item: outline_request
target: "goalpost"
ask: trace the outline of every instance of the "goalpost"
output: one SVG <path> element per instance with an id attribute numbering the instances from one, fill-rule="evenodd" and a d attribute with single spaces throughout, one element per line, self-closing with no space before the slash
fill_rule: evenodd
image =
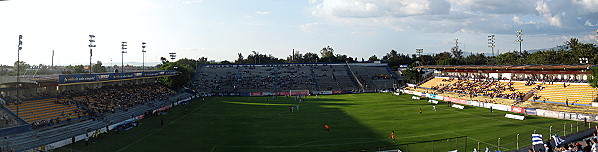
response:
<path id="1" fill-rule="evenodd" d="M 289 90 L 289 95 L 293 96 L 298 95 L 306 95 L 304 96 L 310 95 L 310 94 L 309 90 Z"/>

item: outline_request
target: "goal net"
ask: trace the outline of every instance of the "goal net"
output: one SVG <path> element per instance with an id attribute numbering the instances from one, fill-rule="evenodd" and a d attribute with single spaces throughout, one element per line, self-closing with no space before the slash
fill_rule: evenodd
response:
<path id="1" fill-rule="evenodd" d="M 308 95 L 310 94 L 309 90 L 290 90 L 289 93 L 289 95 L 293 96 L 296 95 Z"/>

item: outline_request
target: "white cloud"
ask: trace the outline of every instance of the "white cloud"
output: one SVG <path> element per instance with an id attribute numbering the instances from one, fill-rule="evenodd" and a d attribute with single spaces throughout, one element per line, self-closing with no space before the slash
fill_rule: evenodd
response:
<path id="1" fill-rule="evenodd" d="M 583 36 L 582 35 L 579 39 L 581 40 L 579 41 L 585 42 L 596 43 L 597 40 L 598 42 L 598 35 L 594 34 L 588 34 Z"/>
<path id="2" fill-rule="evenodd" d="M 271 11 L 257 11 L 256 14 L 264 15 L 268 15 L 272 13 Z"/>
<path id="3" fill-rule="evenodd" d="M 336 22 L 361 26 L 380 26 L 398 31 L 409 30 L 414 30 L 426 32 L 432 32 L 451 33 L 455 32 L 482 33 L 513 34 L 514 29 L 523 29 L 528 34 L 552 34 L 567 33 L 571 34 L 592 29 L 598 19 L 598 0 L 503 0 L 497 1 L 475 0 L 370 0 L 309 0 L 313 4 L 312 15 L 319 17 L 331 19 Z"/>
<path id="4" fill-rule="evenodd" d="M 514 15 L 512 19 L 514 23 L 515 22 L 517 24 L 524 24 L 523 20 L 522 22 L 519 16 L 515 15 Z"/>
<path id="5" fill-rule="evenodd" d="M 308 23 L 306 24 L 300 25 L 299 27 L 301 31 L 307 32 L 310 33 L 308 32 L 313 32 L 318 30 L 322 24 L 320 23 Z"/>
<path id="6" fill-rule="evenodd" d="M 322 0 L 321 3 L 317 4 L 312 14 L 317 16 L 332 17 L 368 18 L 375 17 L 387 17 L 392 16 L 399 17 L 415 15 L 421 15 L 444 14 L 448 13 L 450 9 L 449 3 L 444 0 L 406 0 L 402 1 L 384 0 L 356 0 L 352 1 L 342 0 Z"/>
<path id="7" fill-rule="evenodd" d="M 548 6 L 546 2 L 543 1 L 545 0 L 539 0 L 536 2 L 536 6 L 535 8 L 542 17 L 549 22 L 550 25 L 561 27 L 561 21 L 560 16 L 556 15 L 552 15 L 551 10 Z"/>

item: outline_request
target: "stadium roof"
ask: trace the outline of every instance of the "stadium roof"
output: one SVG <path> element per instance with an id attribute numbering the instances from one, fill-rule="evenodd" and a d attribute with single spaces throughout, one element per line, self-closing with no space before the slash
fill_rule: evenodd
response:
<path id="1" fill-rule="evenodd" d="M 448 70 L 588 70 L 591 68 L 597 66 L 595 65 L 588 64 L 586 65 L 427 65 L 415 67 L 417 69 L 427 69 Z"/>

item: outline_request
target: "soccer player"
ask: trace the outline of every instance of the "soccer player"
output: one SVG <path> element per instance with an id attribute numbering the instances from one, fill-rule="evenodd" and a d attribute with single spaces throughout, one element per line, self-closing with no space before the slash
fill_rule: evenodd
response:
<path id="1" fill-rule="evenodd" d="M 433 107 L 433 111 L 436 111 L 436 108 L 434 104 Z"/>
<path id="2" fill-rule="evenodd" d="M 297 104 L 296 107 L 296 111 L 299 111 L 299 104 Z"/>
<path id="3" fill-rule="evenodd" d="M 421 106 L 419 109 L 419 114 L 422 115 L 423 115 L 422 111 L 423 113 Z"/>
<path id="4" fill-rule="evenodd" d="M 329 125 L 325 124 L 324 126 L 325 130 L 325 132 L 328 132 L 330 129 Z"/>
<path id="5" fill-rule="evenodd" d="M 391 137 L 393 144 L 395 141 L 395 134 L 393 130 L 391 133 Z"/>

